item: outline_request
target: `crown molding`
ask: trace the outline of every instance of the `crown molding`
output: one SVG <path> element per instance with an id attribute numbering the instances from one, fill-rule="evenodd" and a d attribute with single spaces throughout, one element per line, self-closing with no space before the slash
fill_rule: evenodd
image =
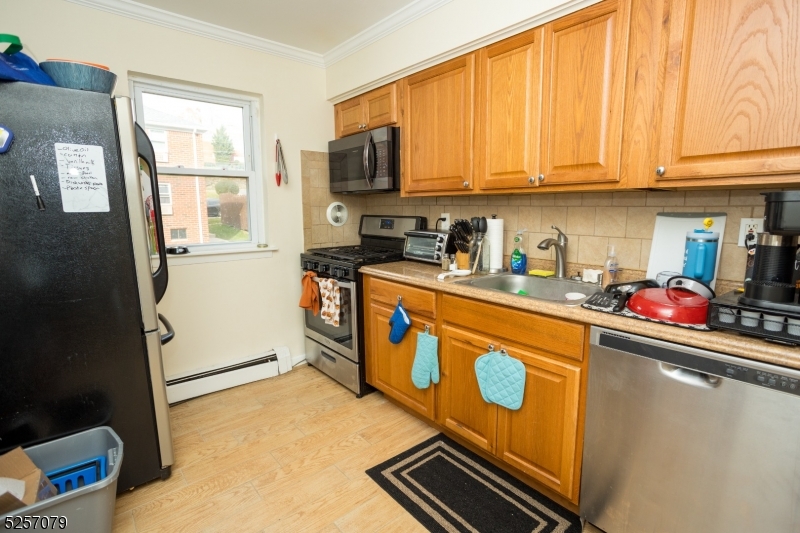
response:
<path id="1" fill-rule="evenodd" d="M 328 51 L 323 55 L 325 67 L 329 67 L 339 61 L 407 25 L 433 11 L 451 2 L 453 0 L 417 0 L 407 5 Z"/>
<path id="2" fill-rule="evenodd" d="M 177 14 L 129 0 L 65 0 L 72 3 L 129 18 L 235 45 L 241 46 L 288 59 L 308 64 L 320 68 L 325 68 L 322 54 L 317 53 L 280 43 Z"/>
<path id="3" fill-rule="evenodd" d="M 410 75 L 430 67 L 510 37 L 527 30 L 538 27 L 551 21 L 597 3 L 602 0 L 569 0 L 568 2 L 480 38 L 429 58 L 337 95 L 328 97 L 329 101 L 335 104 Z M 355 53 L 355 49 L 349 53 Z"/>

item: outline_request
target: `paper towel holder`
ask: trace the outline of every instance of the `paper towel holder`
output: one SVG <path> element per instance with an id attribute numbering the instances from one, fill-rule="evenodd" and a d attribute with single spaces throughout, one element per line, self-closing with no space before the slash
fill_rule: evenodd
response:
<path id="1" fill-rule="evenodd" d="M 508 269 L 502 266 L 498 268 L 490 268 L 488 271 L 489 274 L 500 274 L 508 271 Z M 491 220 L 497 220 L 497 214 L 491 214 Z M 497 246 L 497 244 L 493 244 L 492 240 L 489 238 L 489 246 Z M 503 250 L 504 246 L 504 242 L 500 242 L 500 249 Z"/>

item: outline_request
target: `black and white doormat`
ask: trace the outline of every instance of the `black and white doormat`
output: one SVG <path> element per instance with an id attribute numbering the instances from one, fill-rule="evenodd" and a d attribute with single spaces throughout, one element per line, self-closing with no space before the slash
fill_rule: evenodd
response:
<path id="1" fill-rule="evenodd" d="M 368 470 L 367 474 L 431 532 L 581 533 L 579 517 L 443 435 L 440 434 Z"/>

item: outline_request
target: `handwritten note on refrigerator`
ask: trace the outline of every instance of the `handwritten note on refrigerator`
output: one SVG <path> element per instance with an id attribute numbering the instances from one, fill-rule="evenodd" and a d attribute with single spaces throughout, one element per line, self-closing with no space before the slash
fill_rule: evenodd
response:
<path id="1" fill-rule="evenodd" d="M 55 148 L 63 208 L 64 212 L 109 212 L 109 205 L 107 181 L 104 163 L 103 150 L 101 146 L 60 143 L 55 143 Z"/>

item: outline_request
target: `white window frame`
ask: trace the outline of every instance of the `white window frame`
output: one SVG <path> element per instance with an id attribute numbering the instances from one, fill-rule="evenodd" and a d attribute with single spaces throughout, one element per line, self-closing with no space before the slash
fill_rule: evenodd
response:
<path id="1" fill-rule="evenodd" d="M 169 148 L 167 131 L 163 129 L 153 128 L 145 132 L 150 136 L 151 144 L 153 141 L 153 133 L 158 132 L 163 134 L 163 141 L 160 140 L 155 142 L 159 142 L 163 143 L 164 148 L 163 152 L 156 151 L 154 145 L 154 150 L 156 153 L 156 163 L 169 161 Z M 158 157 L 161 152 L 166 159 L 163 161 L 159 161 Z"/>
<path id="2" fill-rule="evenodd" d="M 142 92 L 238 107 L 242 107 L 244 140 L 244 154 L 245 170 L 200 169 L 177 167 L 157 167 L 158 174 L 179 176 L 248 178 L 248 208 L 250 241 L 243 242 L 191 244 L 187 246 L 191 252 L 204 255 L 235 254 L 275 249 L 266 245 L 265 191 L 263 186 L 259 110 L 259 104 L 257 99 L 221 90 L 201 88 L 186 84 L 136 77 L 131 77 L 129 81 L 136 120 L 144 127 L 144 110 L 142 99 Z"/>
<path id="3" fill-rule="evenodd" d="M 162 215 L 173 215 L 173 211 L 172 192 L 171 183 L 158 183 L 159 191 L 159 198 L 161 210 Z M 168 203 L 164 203 L 164 195 L 161 190 L 163 186 L 166 190 L 166 197 L 170 199 Z"/>

